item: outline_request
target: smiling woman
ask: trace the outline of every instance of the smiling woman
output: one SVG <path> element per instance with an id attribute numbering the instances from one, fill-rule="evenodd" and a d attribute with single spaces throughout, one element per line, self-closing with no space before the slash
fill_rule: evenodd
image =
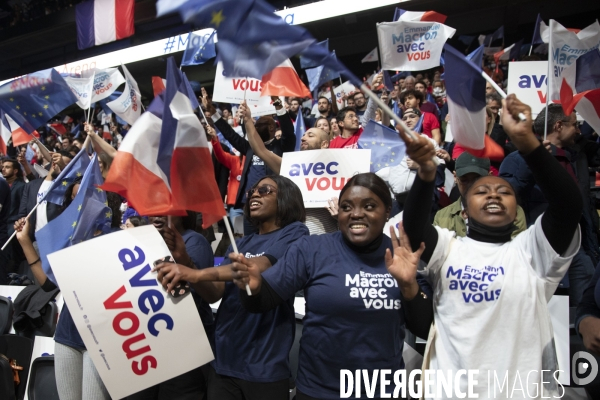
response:
<path id="1" fill-rule="evenodd" d="M 520 390 L 535 398 L 547 398 L 560 393 L 556 379 L 557 364 L 552 327 L 547 305 L 579 247 L 580 238 L 578 224 L 582 208 L 580 192 L 574 181 L 534 136 L 531 125 L 531 109 L 511 94 L 506 100 L 502 114 L 502 125 L 531 170 L 549 205 L 544 214 L 528 229 L 511 240 L 517 208 L 515 192 L 506 180 L 493 176 L 482 176 L 466 189 L 463 196 L 464 216 L 467 220 L 467 237 L 454 238 L 454 232 L 427 224 L 437 167 L 430 161 L 434 151 L 433 146 L 422 138 L 407 144 L 407 152 L 419 165 L 418 174 L 405 203 L 404 224 L 414 250 L 424 243 L 426 247 L 420 258 L 426 265 L 422 273 L 428 276 L 436 290 L 433 298 L 435 322 L 430 334 L 423 368 L 448 371 L 479 370 L 478 380 L 473 387 L 473 395 L 487 398 L 497 376 L 501 374 L 504 380 L 503 387 L 494 388 L 494 398 L 510 398 L 509 390 L 519 381 Z M 527 116 L 527 121 L 520 122 L 518 116 L 521 112 Z M 459 385 L 468 385 L 465 376 Z"/>
<path id="2" fill-rule="evenodd" d="M 293 298 L 265 314 L 251 314 L 242 307 L 233 278 L 230 262 L 227 258 L 218 268 L 192 269 L 193 265 L 161 264 L 155 268 L 159 271 L 157 279 L 169 290 L 182 280 L 189 282 L 200 296 L 209 303 L 221 300 L 215 323 L 215 342 L 214 346 L 215 360 L 211 365 L 208 381 L 208 398 L 221 399 L 246 399 L 250 398 L 283 399 L 289 396 L 289 352 L 292 345 L 295 326 Z M 266 271 L 282 257 L 290 245 L 309 233 L 304 223 L 305 212 L 302 194 L 297 186 L 287 178 L 279 176 L 268 176 L 260 180 L 248 190 L 244 211 L 245 217 L 258 228 L 258 233 L 245 236 L 236 242 L 239 252 L 254 261 L 261 271 Z M 232 260 L 237 257 L 230 245 L 226 252 Z M 157 221 L 162 225 L 166 221 Z"/>
<path id="3" fill-rule="evenodd" d="M 391 240 L 382 233 L 391 210 L 392 199 L 385 182 L 374 173 L 356 175 L 348 181 L 340 193 L 338 221 L 339 231 L 334 233 L 300 237 L 273 267 L 263 272 L 253 258 L 239 256 L 232 266 L 238 286 L 245 287 L 247 281 L 254 294 L 251 298 L 240 290 L 241 301 L 249 311 L 265 313 L 293 298 L 297 291 L 303 289 L 306 302 L 306 313 L 300 350 L 297 380 L 297 400 L 309 399 L 340 398 L 340 370 L 388 369 L 394 371 L 405 368 L 402 353 L 406 326 L 420 337 L 426 337 L 432 318 L 430 286 L 423 280 L 407 282 L 394 279 L 387 268 L 395 265 L 394 259 L 399 257 L 411 261 L 399 267 L 398 276 L 415 271 L 421 249 L 413 253 L 405 242 L 403 247 L 398 240 Z"/>

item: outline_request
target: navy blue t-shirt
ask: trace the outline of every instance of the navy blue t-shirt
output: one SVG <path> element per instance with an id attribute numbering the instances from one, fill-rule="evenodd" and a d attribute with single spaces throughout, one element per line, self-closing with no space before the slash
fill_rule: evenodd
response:
<path id="1" fill-rule="evenodd" d="M 54 338 L 57 343 L 80 350 L 86 350 L 85 345 L 76 327 L 71 315 L 65 302 L 61 311 L 57 325 Z"/>
<path id="2" fill-rule="evenodd" d="M 216 318 L 215 340 L 216 344 L 214 367 L 218 374 L 229 376 L 254 382 L 274 382 L 290 377 L 289 360 L 289 352 L 293 342 L 295 330 L 295 317 L 292 299 L 268 312 L 258 314 L 248 313 L 239 301 L 239 288 L 232 282 L 226 282 L 225 291 Z M 267 234 L 254 234 L 244 237 L 236 242 L 240 253 L 247 258 L 267 256 L 271 259 L 280 259 L 290 245 L 310 232 L 302 222 L 295 222 L 285 227 Z M 229 264 L 230 260 L 227 257 L 222 265 Z M 229 254 L 232 250 L 231 245 L 225 254 Z"/>
<path id="3" fill-rule="evenodd" d="M 263 273 L 263 277 L 279 296 L 286 300 L 293 297 L 298 290 L 303 289 L 306 302 L 306 313 L 303 323 L 303 332 L 300 344 L 297 388 L 307 395 L 321 399 L 340 398 L 340 370 L 368 369 L 371 377 L 374 369 L 389 369 L 393 371 L 404 368 L 402 353 L 405 333 L 403 312 L 401 308 L 400 291 L 396 280 L 388 273 L 384 259 L 386 247 L 392 249 L 391 241 L 386 235 L 377 251 L 367 254 L 359 254 L 350 249 L 344 242 L 340 232 L 304 237 L 298 240 L 274 266 Z M 366 397 L 364 387 L 360 393 Z"/>
<path id="4" fill-rule="evenodd" d="M 267 171 L 266 166 L 261 158 L 256 155 L 254 155 L 248 167 L 246 183 L 244 190 L 244 194 L 242 199 L 242 203 L 245 203 L 247 201 L 246 194 L 249 189 L 256 183 L 266 176 L 267 176 Z"/>
<path id="5" fill-rule="evenodd" d="M 183 239 L 185 243 L 186 251 L 192 260 L 195 266 L 199 269 L 209 268 L 214 266 L 214 258 L 211 246 L 205 237 L 198 233 L 192 230 L 186 230 L 182 235 Z M 207 302 L 203 300 L 199 294 L 195 292 L 192 287 L 192 295 L 211 345 L 214 344 L 214 319 L 211 307 Z"/>

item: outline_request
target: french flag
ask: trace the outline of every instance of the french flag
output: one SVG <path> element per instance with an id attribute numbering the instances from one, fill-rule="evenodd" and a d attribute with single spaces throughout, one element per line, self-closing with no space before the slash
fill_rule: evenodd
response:
<path id="1" fill-rule="evenodd" d="M 518 60 L 523 42 L 523 39 L 502 50 L 494 54 L 494 58 L 498 69 L 498 63 L 502 60 L 504 61 L 511 60 L 515 61 Z"/>
<path id="2" fill-rule="evenodd" d="M 73 118 L 68 115 L 67 115 L 63 118 L 62 123 L 64 124 L 71 123 L 73 122 Z"/>
<path id="3" fill-rule="evenodd" d="M 563 70 L 560 92 L 560 100 L 565 114 L 570 115 L 575 109 L 583 118 L 596 132 L 600 132 L 600 51 L 595 49 L 579 57 L 575 63 Z"/>
<path id="4" fill-rule="evenodd" d="M 447 100 L 453 137 L 456 143 L 470 153 L 478 157 L 496 158 L 499 154 L 503 154 L 503 149 L 486 134 L 486 110 L 485 91 L 486 81 L 482 74 L 481 66 L 475 64 L 449 45 L 445 43 L 445 77 Z"/>
<path id="5" fill-rule="evenodd" d="M 32 139 L 34 135 L 37 139 L 40 137 L 38 132 L 34 130 L 31 135 L 29 134 L 21 127 L 7 114 L 2 111 L 3 116 L 2 119 L 3 123 L 2 132 L 2 137 L 5 141 L 5 135 L 9 135 L 4 130 L 8 128 L 10 132 L 10 137 L 12 137 L 12 145 L 16 147 L 21 145 L 28 144 Z M 8 142 L 7 140 L 4 142 L 5 146 Z"/>
<path id="6" fill-rule="evenodd" d="M 432 11 L 427 11 L 423 12 L 417 11 L 409 11 L 397 8 L 396 8 L 394 17 L 394 21 L 411 21 L 432 22 L 436 22 L 444 24 L 448 16 Z"/>
<path id="7" fill-rule="evenodd" d="M 80 50 L 118 40 L 134 35 L 134 8 L 135 0 L 91 0 L 76 5 L 77 42 Z"/>
<path id="8" fill-rule="evenodd" d="M 466 59 L 465 56 L 447 44 L 445 44 L 445 79 L 448 107 L 453 135 L 456 142 L 473 149 L 482 149 L 484 144 L 486 113 L 485 88 L 486 82 L 482 75 L 481 67 Z"/>
<path id="9" fill-rule="evenodd" d="M 224 216 L 225 211 L 216 183 L 212 161 L 205 132 L 193 110 L 184 78 L 178 69 L 173 58 L 168 58 L 167 78 L 169 84 L 166 90 L 155 98 L 147 110 L 135 123 L 124 139 L 113 162 L 105 183 L 102 187 L 104 190 L 116 192 L 127 198 L 131 204 L 141 215 L 185 215 L 185 210 L 200 211 L 203 215 L 203 226 L 207 227 Z"/>
<path id="10" fill-rule="evenodd" d="M 298 97 L 303 98 L 312 96 L 309 90 L 299 77 L 293 65 L 289 59 L 287 60 L 262 77 L 262 83 L 261 96 L 283 96 Z"/>
<path id="11" fill-rule="evenodd" d="M 4 112 L 4 111 L 0 110 L 0 154 L 5 155 L 7 154 L 7 149 L 9 141 L 11 138 L 12 133 Z"/>

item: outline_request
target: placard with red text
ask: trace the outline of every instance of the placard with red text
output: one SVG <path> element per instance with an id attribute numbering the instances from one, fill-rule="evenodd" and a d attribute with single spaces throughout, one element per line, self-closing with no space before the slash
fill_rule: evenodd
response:
<path id="1" fill-rule="evenodd" d="M 154 261 L 169 255 L 169 251 L 161 236 L 153 226 L 143 226 L 114 233 L 96 238 L 51 254 L 48 258 L 76 326 L 100 376 L 112 398 L 119 399 L 184 373 L 205 364 L 214 359 L 209 343 L 194 302 L 190 294 L 174 300 L 157 282 L 155 273 L 151 272 Z"/>
<path id="2" fill-rule="evenodd" d="M 305 207 L 310 208 L 327 207 L 327 201 L 333 197 L 339 197 L 339 192 L 350 178 L 359 173 L 370 172 L 370 165 L 371 149 L 326 149 L 324 150 L 311 150 L 283 153 L 280 174 L 292 180 L 301 190 Z"/>
<path id="3" fill-rule="evenodd" d="M 240 104 L 245 99 L 250 109 L 252 117 L 275 114 L 276 110 L 272 103 L 270 96 L 261 96 L 262 81 L 258 79 L 241 77 L 242 78 L 234 78 L 224 76 L 222 63 L 220 61 L 217 65 L 214 84 L 214 91 L 212 99 L 213 102 L 221 102 L 235 104 Z M 284 102 L 284 97 L 279 98 Z"/>

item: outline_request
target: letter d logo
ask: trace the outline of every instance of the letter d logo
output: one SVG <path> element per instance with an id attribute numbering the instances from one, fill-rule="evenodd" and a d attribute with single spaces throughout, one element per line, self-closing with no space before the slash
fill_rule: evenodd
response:
<path id="1" fill-rule="evenodd" d="M 598 363 L 594 356 L 587 352 L 583 351 L 579 351 L 572 356 L 572 377 L 575 384 L 582 386 L 584 386 L 592 382 L 596 377 L 598 373 Z"/>

